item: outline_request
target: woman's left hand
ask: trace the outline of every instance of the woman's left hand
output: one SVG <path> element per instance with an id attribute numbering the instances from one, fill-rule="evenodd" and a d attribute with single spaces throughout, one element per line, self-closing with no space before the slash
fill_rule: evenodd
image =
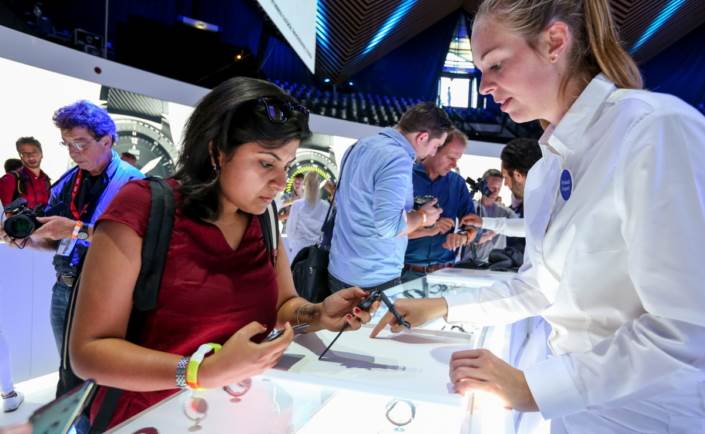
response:
<path id="1" fill-rule="evenodd" d="M 321 304 L 321 310 L 320 323 L 323 328 L 332 331 L 339 331 L 347 321 L 349 329 L 356 330 L 360 328 L 362 324 L 369 322 L 372 316 L 379 306 L 379 301 L 374 302 L 369 311 L 363 311 L 357 307 L 364 298 L 368 296 L 367 292 L 357 287 L 351 287 L 336 292 L 327 297 Z"/>
<path id="2" fill-rule="evenodd" d="M 538 411 L 538 407 L 529 388 L 528 384 L 522 371 L 513 367 L 486 349 L 476 349 L 457 352 L 452 355 L 450 366 L 450 378 L 457 392 L 462 394 L 468 391 L 480 390 L 492 393 L 502 399 L 507 407 L 521 411 Z"/>

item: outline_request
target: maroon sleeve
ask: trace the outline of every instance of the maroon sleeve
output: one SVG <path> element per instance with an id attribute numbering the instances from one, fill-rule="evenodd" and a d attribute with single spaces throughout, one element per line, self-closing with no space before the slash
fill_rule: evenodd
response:
<path id="1" fill-rule="evenodd" d="M 151 200 L 151 193 L 149 181 L 141 180 L 131 181 L 124 185 L 113 199 L 107 209 L 96 222 L 96 227 L 100 222 L 107 221 L 111 221 L 121 223 L 133 229 L 142 239 L 145 235 L 150 212 Z"/>
<path id="2" fill-rule="evenodd" d="M 17 184 L 16 177 L 11 174 L 6 174 L 0 178 L 0 201 L 4 207 L 10 204 L 14 195 Z"/>

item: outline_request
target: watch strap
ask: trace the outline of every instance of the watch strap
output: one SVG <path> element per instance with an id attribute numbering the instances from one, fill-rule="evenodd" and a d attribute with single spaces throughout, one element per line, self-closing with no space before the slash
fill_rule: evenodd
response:
<path id="1" fill-rule="evenodd" d="M 187 368 L 189 360 L 189 357 L 181 357 L 177 363 L 176 368 L 176 386 L 182 389 L 187 388 L 186 375 Z"/>
<path id="2" fill-rule="evenodd" d="M 109 113 L 131 116 L 137 116 L 156 123 L 161 123 L 164 115 L 166 115 L 168 110 L 167 103 L 161 100 L 132 92 L 106 86 L 101 87 L 101 99 L 106 101 L 107 105 L 107 109 Z"/>

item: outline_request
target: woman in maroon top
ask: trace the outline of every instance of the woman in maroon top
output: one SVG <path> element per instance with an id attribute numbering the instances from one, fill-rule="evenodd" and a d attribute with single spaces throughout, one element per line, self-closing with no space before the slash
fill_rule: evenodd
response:
<path id="1" fill-rule="evenodd" d="M 113 426 L 178 391 L 176 384 L 177 361 L 194 353 L 202 343 L 222 343 L 222 349 L 205 358 L 198 371 L 198 385 L 208 388 L 238 383 L 275 365 L 294 336 L 290 323 L 310 323 L 309 332 L 321 329 L 339 330 L 346 321 L 355 330 L 371 316 L 355 307 L 367 293 L 356 287 L 336 293 L 317 305 L 297 297 L 284 248 L 279 249 L 275 268 L 270 262 L 257 217 L 285 187 L 288 165 L 293 161 L 300 141 L 310 136 L 307 111 L 272 83 L 248 78 L 233 78 L 214 88 L 197 106 L 187 124 L 178 170 L 171 182 L 177 203 L 174 225 L 156 308 L 147 314 L 137 344 L 124 339 L 132 305 L 133 290 L 140 269 L 142 240 L 146 230 L 150 201 L 149 185 L 144 181 L 130 183 L 121 190 L 97 224 L 91 248 L 85 263 L 70 342 L 72 365 L 79 376 L 128 391 L 122 394 L 109 426 Z M 274 341 L 261 343 L 264 335 L 278 324 L 286 332 Z M 101 390 L 91 409 L 93 418 L 104 397 Z"/>

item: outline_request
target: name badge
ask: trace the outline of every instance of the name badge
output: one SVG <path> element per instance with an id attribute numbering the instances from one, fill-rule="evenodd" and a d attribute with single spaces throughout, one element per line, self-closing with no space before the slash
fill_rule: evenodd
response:
<path id="1" fill-rule="evenodd" d="M 569 171 L 566 169 L 562 171 L 560 182 L 560 192 L 562 197 L 566 202 L 571 197 L 572 191 L 573 186 L 572 177 Z"/>
<path id="2" fill-rule="evenodd" d="M 74 236 L 70 238 L 62 239 L 57 249 L 57 255 L 64 256 L 69 256 L 72 252 L 76 244 L 77 240 Z"/>

